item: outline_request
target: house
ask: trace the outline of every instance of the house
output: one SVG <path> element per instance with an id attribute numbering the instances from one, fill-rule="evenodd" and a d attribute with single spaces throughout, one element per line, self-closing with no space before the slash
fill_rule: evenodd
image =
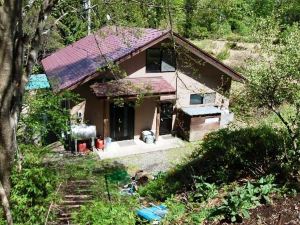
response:
<path id="1" fill-rule="evenodd" d="M 42 60 L 42 64 L 54 91 L 71 90 L 79 94 L 84 100 L 71 108 L 71 114 L 81 118 L 85 122 L 96 126 L 97 136 L 110 137 L 115 141 L 139 138 L 143 130 L 152 130 L 156 135 L 173 134 L 178 134 L 191 141 L 202 138 L 204 134 L 219 127 L 229 114 L 229 94 L 232 80 L 244 83 L 245 78 L 207 53 L 197 47 L 179 35 L 168 30 L 106 26 L 94 34 L 88 36 L 54 53 Z"/>

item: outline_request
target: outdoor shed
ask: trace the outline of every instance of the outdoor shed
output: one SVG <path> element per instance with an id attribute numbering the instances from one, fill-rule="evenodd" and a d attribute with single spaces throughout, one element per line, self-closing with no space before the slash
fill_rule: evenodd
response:
<path id="1" fill-rule="evenodd" d="M 220 127 L 221 114 L 221 110 L 216 107 L 212 106 L 208 106 L 204 107 L 185 107 L 180 109 L 178 113 L 178 121 L 177 123 L 178 135 L 189 141 L 194 141 L 202 139 L 207 133 L 211 131 L 216 130 Z"/>

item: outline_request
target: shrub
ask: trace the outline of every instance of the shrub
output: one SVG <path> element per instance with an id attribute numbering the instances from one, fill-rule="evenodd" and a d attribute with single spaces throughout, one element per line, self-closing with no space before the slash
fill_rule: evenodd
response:
<path id="1" fill-rule="evenodd" d="M 90 224 L 113 225 L 130 225 L 135 224 L 135 213 L 133 209 L 131 209 L 127 206 L 123 205 L 118 202 L 111 203 L 107 203 L 102 201 L 96 201 L 86 206 L 82 206 L 79 212 L 74 213 L 73 216 L 75 223 L 84 224 Z"/>
<path id="2" fill-rule="evenodd" d="M 241 35 L 247 35 L 249 34 L 251 29 L 245 25 L 242 21 L 234 19 L 231 19 L 230 18 L 229 23 L 231 27 L 232 32 L 237 33 L 239 33 Z"/>
<path id="3" fill-rule="evenodd" d="M 230 54 L 230 52 L 228 48 L 226 46 L 223 50 L 222 48 L 222 51 L 218 53 L 216 57 L 217 57 L 217 59 L 221 60 L 225 60 L 229 58 Z"/>
<path id="4" fill-rule="evenodd" d="M 211 29 L 213 34 L 214 33 L 217 37 L 221 37 L 227 35 L 231 33 L 231 27 L 229 23 L 228 22 L 224 22 L 220 24 L 215 22 L 211 24 Z"/>
<path id="5" fill-rule="evenodd" d="M 223 214 L 226 219 L 232 222 L 241 222 L 243 218 L 250 218 L 249 211 L 250 209 L 254 208 L 261 203 L 270 202 L 269 195 L 277 191 L 275 187 L 274 180 L 274 176 L 269 176 L 263 177 L 257 182 L 253 183 L 247 182 L 246 186 L 236 188 L 236 190 L 231 193 L 227 196 L 225 198 L 222 205 L 215 210 L 214 214 Z"/>
<path id="6" fill-rule="evenodd" d="M 58 179 L 55 171 L 43 164 L 42 160 L 47 151 L 46 149 L 33 146 L 20 146 L 24 155 L 23 166 L 20 172 L 15 169 L 14 170 L 11 177 L 12 184 L 11 197 L 11 208 L 15 224 L 43 224 L 45 217 L 47 211 L 50 203 L 53 199 L 53 194 L 57 184 Z"/>
<path id="7" fill-rule="evenodd" d="M 201 202 L 215 197 L 218 193 L 217 186 L 213 183 L 211 183 L 205 182 L 204 178 L 200 176 L 195 176 L 193 177 L 195 180 L 195 190 L 193 196 L 194 200 L 200 201 Z"/>
<path id="8" fill-rule="evenodd" d="M 165 203 L 166 204 L 168 208 L 168 212 L 162 223 L 164 225 L 168 225 L 181 224 L 179 223 L 175 223 L 179 221 L 185 216 L 186 208 L 184 204 L 172 197 L 168 199 L 167 200 Z"/>
<path id="9" fill-rule="evenodd" d="M 233 130 L 229 128 L 219 130 L 211 133 L 206 136 L 199 146 L 197 146 L 190 158 L 184 163 L 178 166 L 157 180 L 152 181 L 140 190 L 141 195 L 150 196 L 156 199 L 163 200 L 178 192 L 194 188 L 194 181 L 193 176 L 202 176 L 206 183 L 214 183 L 217 185 L 226 184 L 244 178 L 252 178 L 256 179 L 269 174 L 277 174 L 280 178 L 286 178 L 286 173 L 282 166 L 282 155 L 285 151 L 287 142 L 286 143 L 285 134 L 265 126 L 260 127 L 255 127 Z M 285 183 L 284 179 L 280 180 Z"/>
<path id="10" fill-rule="evenodd" d="M 182 165 L 182 171 L 178 170 L 178 174 L 188 174 L 194 173 L 194 175 L 202 176 L 207 179 L 208 182 L 226 183 L 250 176 L 250 177 L 257 178 L 268 174 L 281 172 L 281 156 L 285 148 L 285 138 L 284 134 L 269 127 L 264 126 L 260 127 L 245 128 L 234 130 L 227 128 L 208 134 L 199 147 L 195 149 L 188 163 Z"/>
<path id="11" fill-rule="evenodd" d="M 179 183 L 175 181 L 171 181 L 172 183 L 172 185 L 170 185 L 169 176 L 168 177 L 166 173 L 162 173 L 164 174 L 160 174 L 156 179 L 151 181 L 145 186 L 140 187 L 138 191 L 141 196 L 146 196 L 150 198 L 161 200 L 164 200 L 171 196 L 175 191 L 176 190 L 178 189 Z"/>

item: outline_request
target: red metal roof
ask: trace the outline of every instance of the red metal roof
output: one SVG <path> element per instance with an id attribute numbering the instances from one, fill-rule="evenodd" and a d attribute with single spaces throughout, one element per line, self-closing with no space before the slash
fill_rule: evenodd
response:
<path id="1" fill-rule="evenodd" d="M 161 77 L 140 77 L 138 78 L 126 78 L 105 83 L 96 83 L 90 86 L 93 92 L 97 97 L 122 97 L 135 96 L 139 94 L 153 95 L 174 94 L 176 90 L 166 80 Z"/>
<path id="2" fill-rule="evenodd" d="M 139 28 L 117 27 L 112 27 L 106 26 L 96 33 L 88 36 L 54 53 L 42 60 L 42 64 L 47 75 L 52 85 L 53 89 L 59 90 L 67 88 L 77 83 L 96 72 L 100 68 L 104 66 L 109 62 L 116 61 L 167 33 L 170 31 L 168 30 L 163 30 Z"/>
<path id="3" fill-rule="evenodd" d="M 53 89 L 57 91 L 69 88 L 91 76 L 101 68 L 107 65 L 108 62 L 114 62 L 126 59 L 127 56 L 158 40 L 167 38 L 170 33 L 170 30 L 164 30 L 140 28 L 134 28 L 110 26 L 106 26 L 94 34 L 88 36 L 54 53 L 42 60 L 42 64 Z M 243 82 L 245 78 L 221 62 L 204 51 L 200 49 L 174 32 L 175 41 L 182 44 L 199 57 L 216 67 L 235 80 Z"/>

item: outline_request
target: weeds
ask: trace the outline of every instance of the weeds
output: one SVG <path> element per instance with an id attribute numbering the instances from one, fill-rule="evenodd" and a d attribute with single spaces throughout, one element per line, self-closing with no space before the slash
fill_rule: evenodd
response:
<path id="1" fill-rule="evenodd" d="M 253 183 L 247 182 L 246 186 L 235 188 L 237 189 L 227 195 L 223 201 L 223 204 L 215 209 L 214 214 L 219 215 L 221 214 L 224 215 L 225 219 L 229 220 L 232 222 L 241 222 L 243 218 L 250 218 L 249 210 L 253 208 L 262 203 L 270 203 L 269 195 L 277 191 L 277 189 L 274 183 L 274 176 L 270 175 L 270 176 L 263 177 L 258 180 L 258 182 Z"/>
<path id="2" fill-rule="evenodd" d="M 193 177 L 195 180 L 195 190 L 193 196 L 194 200 L 199 201 L 201 202 L 215 197 L 218 193 L 217 186 L 213 183 L 211 183 L 205 182 L 204 178 L 201 176 L 193 176 Z"/>

